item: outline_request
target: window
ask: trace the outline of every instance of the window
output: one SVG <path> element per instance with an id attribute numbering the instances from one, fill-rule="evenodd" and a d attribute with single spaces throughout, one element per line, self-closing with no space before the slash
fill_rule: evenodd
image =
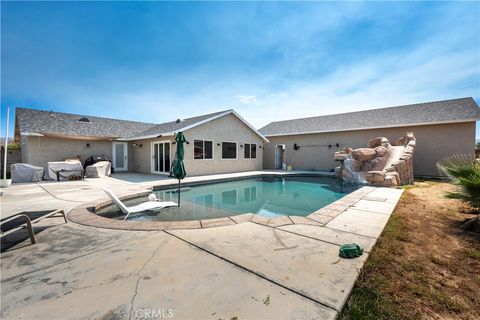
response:
<path id="1" fill-rule="evenodd" d="M 222 142 L 222 159 L 236 159 L 237 157 L 237 143 L 233 142 Z"/>
<path id="2" fill-rule="evenodd" d="M 213 143 L 212 141 L 202 140 L 194 140 L 194 159 L 213 159 Z"/>
<path id="3" fill-rule="evenodd" d="M 252 202 L 256 201 L 256 186 L 252 186 L 254 187 L 248 187 L 244 189 L 244 201 L 247 202 Z"/>
<path id="4" fill-rule="evenodd" d="M 252 144 L 246 143 L 244 146 L 244 158 L 249 159 L 255 159 L 256 157 L 256 144 Z"/>
<path id="5" fill-rule="evenodd" d="M 222 204 L 228 205 L 231 206 L 236 206 L 237 204 L 237 190 L 235 189 L 236 190 L 224 191 L 222 193 Z"/>

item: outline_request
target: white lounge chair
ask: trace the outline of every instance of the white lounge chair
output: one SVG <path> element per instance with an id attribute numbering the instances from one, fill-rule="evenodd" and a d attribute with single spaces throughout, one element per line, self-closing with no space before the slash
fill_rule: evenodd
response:
<path id="1" fill-rule="evenodd" d="M 113 192 L 106 188 L 102 188 L 102 189 L 117 207 L 126 215 L 123 220 L 126 220 L 130 214 L 150 210 L 154 211 L 155 210 L 159 210 L 167 207 L 178 206 L 178 204 L 174 202 L 170 201 L 148 201 L 135 206 L 129 207 L 126 206 L 117 198 Z"/>

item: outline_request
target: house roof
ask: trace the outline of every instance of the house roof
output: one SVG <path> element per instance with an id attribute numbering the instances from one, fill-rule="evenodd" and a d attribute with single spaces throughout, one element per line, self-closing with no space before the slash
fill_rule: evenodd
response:
<path id="1" fill-rule="evenodd" d="M 156 125 L 152 123 L 148 123 L 99 117 L 47 111 L 24 108 L 16 108 L 16 122 L 21 134 L 42 135 L 86 136 L 91 137 L 117 138 L 127 135 L 132 135 L 140 131 L 144 131 Z M 81 119 L 88 119 L 89 122 L 79 121 Z"/>
<path id="2" fill-rule="evenodd" d="M 167 122 L 162 124 L 157 124 L 145 130 L 137 132 L 131 135 L 122 136 L 128 140 L 136 140 L 141 139 L 158 137 L 160 135 L 165 135 L 172 134 L 178 131 L 185 130 L 185 128 L 197 124 L 202 123 L 204 121 L 233 110 L 226 110 L 217 112 L 194 117 L 183 119 L 180 122 L 176 121 Z"/>
<path id="3" fill-rule="evenodd" d="M 351 131 L 355 130 L 423 125 L 475 121 L 480 119 L 480 110 L 475 101 L 471 98 L 454 99 L 385 108 L 313 117 L 273 122 L 258 130 L 267 137 L 274 136 L 329 132 Z"/>
<path id="4" fill-rule="evenodd" d="M 20 134 L 25 135 L 34 135 L 38 136 L 47 135 L 54 135 L 78 137 L 89 137 L 115 139 L 128 141 L 141 139 L 154 138 L 163 135 L 172 135 L 179 131 L 184 131 L 200 125 L 207 122 L 232 113 L 265 141 L 269 141 L 232 109 L 179 120 L 158 124 L 140 122 L 74 114 L 46 111 L 24 108 L 16 108 L 16 123 Z"/>
<path id="5" fill-rule="evenodd" d="M 124 140 L 135 140 L 153 138 L 158 137 L 164 135 L 172 135 L 179 131 L 185 131 L 208 122 L 227 115 L 232 114 L 238 118 L 242 122 L 266 142 L 269 140 L 259 132 L 237 113 L 232 109 L 222 111 L 199 116 L 190 118 L 183 119 L 180 122 L 176 121 L 156 125 L 146 130 L 124 138 Z"/>

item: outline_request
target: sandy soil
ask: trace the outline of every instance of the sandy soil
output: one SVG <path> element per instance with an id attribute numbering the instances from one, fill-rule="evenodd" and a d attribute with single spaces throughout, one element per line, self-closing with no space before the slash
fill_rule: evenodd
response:
<path id="1" fill-rule="evenodd" d="M 408 234 L 403 251 L 404 260 L 412 263 L 412 270 L 407 272 L 394 282 L 397 286 L 399 296 L 425 319 L 480 319 L 480 235 L 472 232 L 467 232 L 459 227 L 460 223 L 473 215 L 464 213 L 470 210 L 459 201 L 445 198 L 444 194 L 448 191 L 453 191 L 455 187 L 447 183 L 431 182 L 418 182 L 415 187 L 406 190 L 402 200 L 396 208 L 395 214 L 403 217 Z M 417 295 L 415 290 L 420 290 Z"/>

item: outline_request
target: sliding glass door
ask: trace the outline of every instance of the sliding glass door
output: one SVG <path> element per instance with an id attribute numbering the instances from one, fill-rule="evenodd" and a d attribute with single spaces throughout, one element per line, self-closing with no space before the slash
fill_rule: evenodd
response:
<path id="1" fill-rule="evenodd" d="M 168 174 L 170 171 L 170 167 L 171 163 L 170 158 L 170 142 L 153 142 L 152 145 L 152 173 L 157 173 Z"/>

